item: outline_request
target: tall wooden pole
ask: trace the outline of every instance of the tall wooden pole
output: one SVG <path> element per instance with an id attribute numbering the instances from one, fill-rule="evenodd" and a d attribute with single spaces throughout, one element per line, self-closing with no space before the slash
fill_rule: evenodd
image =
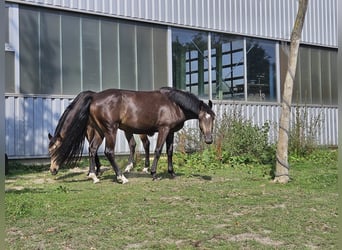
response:
<path id="1" fill-rule="evenodd" d="M 276 161 L 275 177 L 274 181 L 281 183 L 287 183 L 289 180 L 288 146 L 290 122 L 291 108 L 293 88 L 297 64 L 298 53 L 301 37 L 302 30 L 305 18 L 306 10 L 307 10 L 308 0 L 299 0 L 299 5 L 297 15 L 293 29 L 292 28 L 291 39 L 290 52 L 288 64 L 288 68 L 285 79 L 284 86 L 281 109 L 281 115 L 280 117 L 277 148 L 276 156 L 277 162 Z"/>

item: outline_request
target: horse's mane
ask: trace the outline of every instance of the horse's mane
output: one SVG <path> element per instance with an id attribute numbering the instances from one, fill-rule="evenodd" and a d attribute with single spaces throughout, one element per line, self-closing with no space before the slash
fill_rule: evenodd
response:
<path id="1" fill-rule="evenodd" d="M 85 134 L 86 132 L 86 126 L 80 126 L 80 125 L 88 122 L 88 115 L 89 105 L 88 105 L 91 101 L 93 92 L 89 91 L 85 91 L 80 93 L 69 105 L 65 110 L 60 118 L 56 127 L 54 135 L 54 139 L 49 143 L 53 143 L 59 136 L 66 121 L 70 119 L 71 121 L 69 127 L 65 129 L 64 137 L 61 142 L 61 146 L 57 148 L 53 155 L 56 157 L 56 162 L 60 165 L 64 163 L 68 164 L 77 162 L 82 155 Z"/>
<path id="2" fill-rule="evenodd" d="M 162 87 L 161 89 L 160 87 L 160 92 L 167 95 L 169 99 L 176 103 L 178 105 L 187 113 L 191 113 L 193 115 L 197 116 L 199 113 L 201 108 L 202 108 L 208 113 L 214 116 L 216 116 L 215 115 L 211 108 L 205 103 L 199 99 L 198 98 L 198 97 L 191 93 L 180 90 L 170 87 Z"/>
<path id="3" fill-rule="evenodd" d="M 60 134 L 61 131 L 66 119 L 68 118 L 70 112 L 75 106 L 79 101 L 79 100 L 84 98 L 87 95 L 95 93 L 96 92 L 89 91 L 86 91 L 82 92 L 74 98 L 74 99 L 68 106 L 63 113 L 59 120 L 54 133 L 55 136 Z"/>

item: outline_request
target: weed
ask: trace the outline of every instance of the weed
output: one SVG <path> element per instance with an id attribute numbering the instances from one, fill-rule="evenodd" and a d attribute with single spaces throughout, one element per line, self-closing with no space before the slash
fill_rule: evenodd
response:
<path id="1" fill-rule="evenodd" d="M 307 106 L 303 106 L 295 105 L 295 111 L 294 115 L 290 129 L 289 138 L 289 153 L 293 155 L 299 156 L 303 156 L 309 154 L 317 148 L 317 139 L 320 129 L 322 121 L 322 117 L 321 112 L 316 115 L 310 115 L 310 113 Z"/>
<path id="2" fill-rule="evenodd" d="M 69 189 L 65 186 L 61 185 L 56 188 L 56 193 L 68 193 L 69 191 Z"/>
<path id="3" fill-rule="evenodd" d="M 188 128 L 184 128 L 182 132 L 177 134 L 176 139 L 178 151 L 184 153 L 192 152 L 191 160 L 187 158 L 187 162 L 191 161 L 195 161 L 196 165 L 205 165 L 214 168 L 221 164 L 226 164 L 233 166 L 238 166 L 252 164 L 261 164 L 274 162 L 275 148 L 273 145 L 269 145 L 268 138 L 270 127 L 268 123 L 266 123 L 261 127 L 254 125 L 249 121 L 243 118 L 240 111 L 235 110 L 230 113 L 223 113 L 222 118 L 215 122 L 215 142 L 213 146 L 209 147 L 205 147 L 200 137 L 200 133 L 198 129 Z M 201 159 L 197 159 L 199 154 L 194 154 L 194 152 L 199 152 Z"/>

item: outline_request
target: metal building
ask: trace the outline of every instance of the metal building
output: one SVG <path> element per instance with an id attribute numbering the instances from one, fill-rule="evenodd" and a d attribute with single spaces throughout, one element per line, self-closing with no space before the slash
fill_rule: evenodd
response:
<path id="1" fill-rule="evenodd" d="M 270 141 L 275 140 L 280 109 L 279 105 L 287 64 L 288 44 L 298 5 L 297 0 L 101 0 L 7 0 L 6 5 L 6 75 L 5 96 L 6 152 L 12 158 L 47 157 L 48 133 L 53 131 L 62 112 L 77 93 L 87 89 L 98 91 L 108 88 L 119 88 L 141 90 L 151 90 L 167 85 L 190 91 L 201 98 L 214 100 L 216 114 L 220 115 L 238 106 L 245 117 L 260 125 L 267 121 L 275 125 L 270 135 Z M 294 92 L 294 104 L 307 110 L 307 120 L 320 118 L 320 126 L 316 133 L 318 142 L 324 145 L 337 145 L 338 124 L 337 113 L 338 88 L 337 75 L 337 0 L 310 0 L 303 31 Z M 120 153 L 128 153 L 128 146 L 121 132 L 115 149 Z M 195 122 L 189 122 L 187 126 L 195 126 Z"/>

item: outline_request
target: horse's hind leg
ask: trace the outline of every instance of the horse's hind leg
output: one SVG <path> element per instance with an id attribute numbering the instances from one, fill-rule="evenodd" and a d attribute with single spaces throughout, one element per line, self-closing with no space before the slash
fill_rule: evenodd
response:
<path id="1" fill-rule="evenodd" d="M 97 153 L 98 148 L 101 143 L 95 143 L 97 142 L 93 140 L 90 144 L 89 147 L 89 158 L 90 164 L 88 177 L 92 179 L 94 183 L 98 183 L 100 181 L 97 177 L 97 171 L 95 171 L 95 166 L 98 167 L 99 161 Z"/>
<path id="2" fill-rule="evenodd" d="M 172 178 L 174 178 L 176 177 L 175 173 L 173 169 L 173 164 L 172 160 L 173 152 L 173 147 L 174 135 L 175 134 L 171 133 L 167 136 L 166 142 L 166 146 L 168 162 L 168 171 Z"/>
<path id="3" fill-rule="evenodd" d="M 115 147 L 116 138 L 117 130 L 119 128 L 116 127 L 111 130 L 105 135 L 106 140 L 105 153 L 105 154 L 107 158 L 111 164 L 113 169 L 116 174 L 117 178 L 117 181 L 123 184 L 127 183 L 128 181 L 122 173 L 120 169 L 115 161 L 115 157 L 114 153 Z"/>
<path id="4" fill-rule="evenodd" d="M 93 179 L 94 184 L 95 183 L 99 182 L 99 180 L 97 176 L 100 171 L 101 164 L 100 163 L 99 158 L 97 154 L 97 151 L 103 139 L 96 131 L 92 126 L 88 125 L 87 129 L 87 133 L 86 137 L 89 142 L 89 159 L 90 163 L 88 175 L 89 178 Z M 95 165 L 96 167 L 96 172 L 95 169 Z"/>
<path id="5" fill-rule="evenodd" d="M 133 134 L 127 133 L 125 131 L 125 136 L 129 144 L 130 152 L 129 158 L 128 161 L 128 165 L 126 167 L 124 171 L 124 173 L 129 172 L 133 169 L 134 165 L 134 157 L 136 145 L 136 142 L 134 138 Z"/>
<path id="6" fill-rule="evenodd" d="M 144 172 L 148 173 L 148 171 L 150 164 L 150 157 L 149 153 L 150 154 L 149 150 L 150 146 L 150 142 L 147 136 L 147 135 L 142 134 L 144 135 L 140 135 L 140 138 L 143 144 L 144 149 L 145 153 L 145 165 L 143 171 Z"/>

